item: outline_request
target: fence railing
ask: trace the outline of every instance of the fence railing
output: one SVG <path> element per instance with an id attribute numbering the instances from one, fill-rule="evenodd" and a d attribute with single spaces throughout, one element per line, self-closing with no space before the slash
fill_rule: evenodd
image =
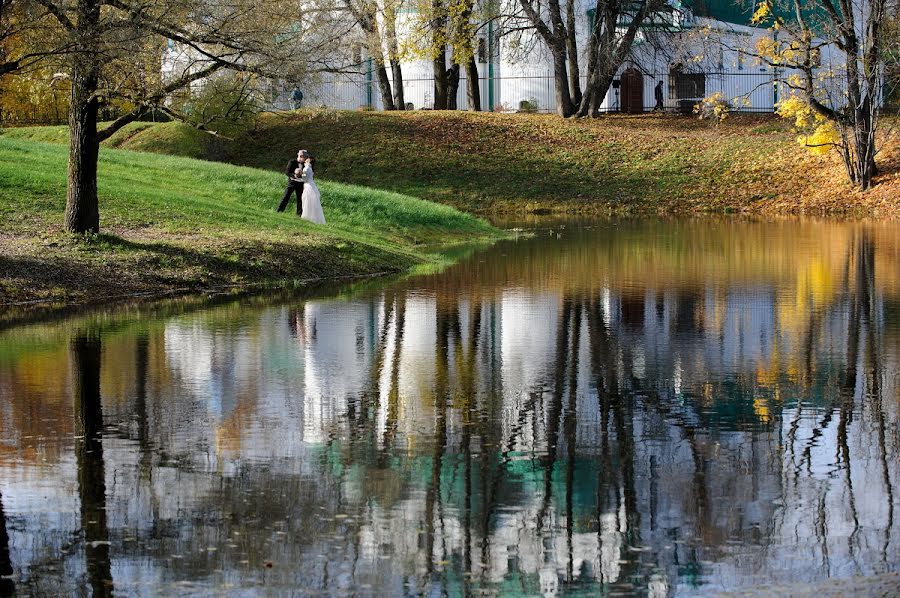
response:
<path id="1" fill-rule="evenodd" d="M 602 112 L 649 112 L 656 108 L 655 88 L 658 82 L 662 81 L 663 109 L 670 112 L 690 112 L 697 101 L 718 92 L 731 104 L 732 110 L 746 112 L 772 112 L 782 94 L 773 71 L 747 70 L 725 70 L 681 75 L 675 72 L 641 73 L 639 77 L 618 77 L 619 85 L 611 87 L 599 108 Z M 323 107 L 337 109 L 383 109 L 378 82 L 364 73 L 359 74 L 335 76 L 309 84 L 302 89 L 303 99 L 299 103 L 292 100 L 293 87 L 274 85 L 262 95 L 265 99 L 262 107 L 267 110 L 289 110 L 299 107 Z M 506 75 L 478 78 L 481 111 L 519 111 L 552 113 L 556 111 L 554 78 L 551 73 L 532 73 L 521 75 Z M 429 109 L 434 107 L 434 79 L 429 77 L 412 77 L 403 79 L 404 101 L 414 109 Z M 5 125 L 65 123 L 65 114 L 56 107 L 41 106 L 17 119 L 6 119 Z M 461 110 L 468 110 L 468 81 L 461 75 L 456 98 L 456 107 Z M 581 79 L 582 90 L 586 84 L 586 78 Z M 116 116 L 108 113 L 107 118 Z"/>
<path id="2" fill-rule="evenodd" d="M 652 111 L 656 106 L 655 89 L 657 82 L 663 81 L 663 108 L 668 111 L 689 111 L 697 101 L 718 92 L 733 110 L 747 112 L 772 112 L 779 98 L 779 87 L 771 71 L 738 70 L 734 71 L 719 70 L 714 72 L 694 73 L 682 77 L 679 73 L 641 73 L 638 82 L 633 79 L 627 82 L 620 77 L 618 86 L 611 87 L 599 109 L 605 112 L 621 111 L 634 112 Z M 479 77 L 478 84 L 482 110 L 556 112 L 554 77 L 550 73 L 542 75 Z M 344 76 L 318 82 L 305 90 L 301 106 L 346 109 L 368 108 L 378 110 L 383 108 L 378 83 L 364 76 Z M 415 109 L 428 109 L 434 107 L 434 78 L 423 77 L 403 79 L 404 100 Z M 468 80 L 461 76 L 456 98 L 456 108 L 464 110 L 468 107 L 467 92 Z M 274 109 L 290 109 L 297 106 L 288 99 L 286 93 L 273 103 Z M 690 77 L 689 85 L 680 79 Z M 583 78 L 581 84 L 583 89 L 587 80 Z"/>

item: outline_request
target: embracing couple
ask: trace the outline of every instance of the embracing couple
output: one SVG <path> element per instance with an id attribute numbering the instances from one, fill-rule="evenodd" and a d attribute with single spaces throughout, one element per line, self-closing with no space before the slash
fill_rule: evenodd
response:
<path id="1" fill-rule="evenodd" d="M 314 159 L 307 150 L 302 149 L 298 151 L 296 159 L 289 161 L 285 173 L 288 178 L 287 186 L 277 211 L 283 212 L 290 200 L 292 194 L 297 193 L 297 215 L 316 224 L 326 224 L 321 204 L 321 197 L 317 186 L 314 181 L 313 172 Z"/>

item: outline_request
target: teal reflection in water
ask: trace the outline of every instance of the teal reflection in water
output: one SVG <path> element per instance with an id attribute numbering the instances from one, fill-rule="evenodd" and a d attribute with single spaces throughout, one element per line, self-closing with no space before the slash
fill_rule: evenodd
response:
<path id="1" fill-rule="evenodd" d="M 775 583 L 812 582 L 900 570 L 900 526 L 897 522 L 900 435 L 900 227 L 893 225 L 698 220 L 572 223 L 475 254 L 443 273 L 344 290 L 339 296 L 276 297 L 96 313 L 59 322 L 23 326 L 0 333 L 0 592 L 27 595 L 108 594 L 542 595 L 620 593 L 654 596 L 689 595 Z"/>

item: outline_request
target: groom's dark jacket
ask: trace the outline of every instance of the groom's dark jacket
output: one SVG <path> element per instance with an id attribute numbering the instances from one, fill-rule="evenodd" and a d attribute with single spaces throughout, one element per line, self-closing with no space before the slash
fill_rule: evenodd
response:
<path id="1" fill-rule="evenodd" d="M 302 187 L 303 183 L 291 179 L 296 176 L 295 174 L 295 170 L 300 167 L 299 161 L 295 159 L 291 159 L 288 164 L 285 171 L 286 176 L 289 178 L 288 182 L 288 186 Z"/>

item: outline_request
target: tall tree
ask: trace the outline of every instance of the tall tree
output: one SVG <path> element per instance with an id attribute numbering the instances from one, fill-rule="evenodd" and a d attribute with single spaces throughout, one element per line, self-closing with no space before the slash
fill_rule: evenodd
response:
<path id="1" fill-rule="evenodd" d="M 390 79 L 388 78 L 384 49 L 384 43 L 378 17 L 379 8 L 375 0 L 342 0 L 343 4 L 364 33 L 366 52 L 375 65 L 375 71 L 384 110 L 392 110 L 396 108 Z M 402 89 L 402 79 L 400 83 Z"/>
<path id="2" fill-rule="evenodd" d="M 405 0 L 384 0 L 384 22 L 385 38 L 392 75 L 395 110 L 403 110 L 407 107 L 404 95 L 403 76 L 401 66 L 401 57 L 397 35 L 397 18 Z"/>
<path id="3" fill-rule="evenodd" d="M 447 67 L 447 44 L 448 40 L 447 29 L 449 20 L 448 13 L 448 6 L 446 0 L 430 0 L 429 26 L 431 42 L 430 46 L 434 81 L 434 110 L 449 109 L 450 83 L 451 72 Z"/>
<path id="4" fill-rule="evenodd" d="M 478 67 L 475 59 L 476 43 L 474 16 L 475 6 L 475 0 L 453 0 L 450 42 L 453 52 L 453 62 L 456 66 L 457 78 L 461 67 L 465 71 L 466 77 L 468 110 L 481 111 L 481 105 Z"/>
<path id="5" fill-rule="evenodd" d="M 870 188 L 876 173 L 877 130 L 882 103 L 887 39 L 885 25 L 891 5 L 890 0 L 791 0 L 787 6 L 777 6 L 773 0 L 762 0 L 753 18 L 759 23 L 769 24 L 777 34 L 769 38 L 761 38 L 755 49 L 755 55 L 781 74 L 781 83 L 790 89 L 819 123 L 815 133 L 806 137 L 806 143 L 813 147 L 834 147 L 841 155 L 849 181 L 862 190 Z M 833 49 L 840 55 L 825 68 L 821 65 L 822 54 Z M 797 113 L 797 106 L 789 103 L 781 108 L 781 113 L 792 116 Z M 789 13 L 779 9 L 790 8 Z"/>
<path id="6" fill-rule="evenodd" d="M 251 0 L 234 0 L 228 3 L 197 0 L 167 0 L 159 2 L 132 0 L 18 0 L 24 4 L 21 13 L 31 29 L 47 28 L 46 40 L 24 55 L 5 58 L 6 72 L 27 75 L 24 66 L 38 60 L 55 60 L 71 82 L 71 99 L 69 109 L 70 143 L 65 228 L 72 232 L 98 232 L 100 227 L 97 191 L 97 167 L 100 142 L 131 121 L 136 120 L 154 107 L 164 108 L 170 95 L 218 72 L 229 69 L 277 77 L 289 70 L 298 71 L 335 46 L 327 39 L 330 32 L 314 8 L 298 15 L 297 4 L 284 0 L 262 3 Z M 159 58 L 168 44 L 175 44 L 188 58 L 167 78 L 159 77 Z M 100 110 L 122 99 L 125 112 L 103 129 L 98 128 Z M 123 77 L 123 65 L 140 65 L 143 75 Z M 5 3 L 0 8 L 0 16 L 10 14 Z"/>
<path id="7" fill-rule="evenodd" d="M 552 57 L 557 115 L 567 117 L 573 114 L 574 110 L 568 74 L 569 70 L 567 60 L 577 61 L 577 54 L 570 57 L 568 50 L 570 39 L 569 30 L 563 20 L 563 14 L 559 0 L 517 0 L 527 20 L 546 45 Z"/>
<path id="8" fill-rule="evenodd" d="M 656 15 L 671 12 L 671 7 L 663 0 L 599 0 L 594 10 L 585 52 L 587 56 L 587 80 L 585 92 L 580 99 L 576 114 L 580 116 L 596 115 L 600 105 L 607 94 L 614 78 L 624 62 L 630 54 L 639 30 Z M 671 19 L 662 19 L 653 24 L 657 28 L 663 28 L 671 23 Z M 623 27 L 622 22 L 628 23 Z"/>

